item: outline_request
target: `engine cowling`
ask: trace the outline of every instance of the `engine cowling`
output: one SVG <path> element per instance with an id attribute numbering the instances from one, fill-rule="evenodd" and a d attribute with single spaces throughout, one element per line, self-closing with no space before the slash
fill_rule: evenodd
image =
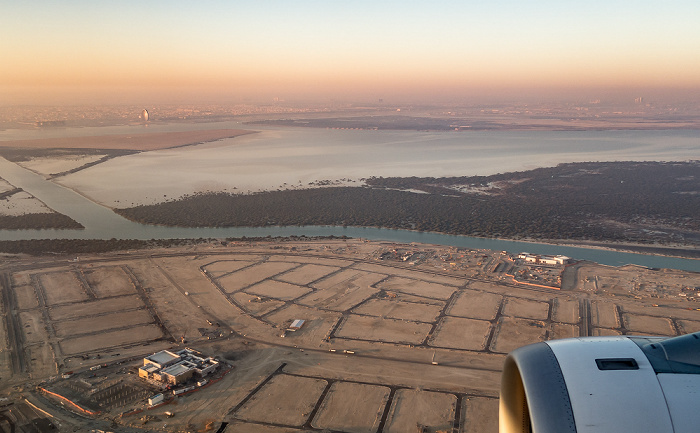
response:
<path id="1" fill-rule="evenodd" d="M 612 337 L 587 337 L 549 341 L 521 347 L 507 356 L 502 375 L 499 415 L 499 432 L 504 433 L 580 433 L 623 432 L 688 433 L 700 431 L 700 333 L 671 338 L 626 336 Z"/>

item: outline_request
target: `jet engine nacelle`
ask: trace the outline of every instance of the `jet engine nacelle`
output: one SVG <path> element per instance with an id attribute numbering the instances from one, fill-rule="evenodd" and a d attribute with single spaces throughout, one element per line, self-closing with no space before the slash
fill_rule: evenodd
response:
<path id="1" fill-rule="evenodd" d="M 518 348 L 507 356 L 502 375 L 499 415 L 499 433 L 592 433 L 613 432 L 696 433 L 700 431 L 700 332 L 672 338 L 627 336 L 611 337 L 587 337 L 548 341 Z"/>

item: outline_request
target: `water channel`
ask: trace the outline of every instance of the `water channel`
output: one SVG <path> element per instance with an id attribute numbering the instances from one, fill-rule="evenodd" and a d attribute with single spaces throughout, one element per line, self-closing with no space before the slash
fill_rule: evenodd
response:
<path id="1" fill-rule="evenodd" d="M 635 264 L 650 267 L 680 269 L 700 272 L 700 260 L 628 253 L 596 249 L 451 235 L 390 229 L 354 227 L 316 226 L 207 228 L 203 227 L 189 228 L 154 226 L 128 221 L 110 210 L 89 200 L 72 190 L 46 180 L 41 176 L 0 157 L 0 171 L 5 179 L 14 185 L 24 189 L 55 210 L 70 216 L 84 226 L 84 230 L 0 230 L 0 240 L 48 239 L 153 239 L 251 237 L 280 236 L 340 236 L 407 243 L 413 242 L 478 249 L 502 250 L 512 253 L 527 252 L 541 254 L 560 254 L 581 260 L 588 260 L 612 266 Z"/>

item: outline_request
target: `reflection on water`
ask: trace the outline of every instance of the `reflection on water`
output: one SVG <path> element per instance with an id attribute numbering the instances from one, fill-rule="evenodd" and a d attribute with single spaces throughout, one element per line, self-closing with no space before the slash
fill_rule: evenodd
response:
<path id="1" fill-rule="evenodd" d="M 136 154 L 118 158 L 60 179 L 61 183 L 82 193 L 94 200 L 112 207 L 129 207 L 136 204 L 154 203 L 201 191 L 249 192 L 304 187 L 316 180 L 358 179 L 373 176 L 457 176 L 486 175 L 511 171 L 518 171 L 576 161 L 649 160 L 685 160 L 698 157 L 697 133 L 693 131 L 478 131 L 444 132 L 336 130 L 304 128 L 263 128 L 260 133 L 194 146 Z M 241 128 L 240 124 L 229 122 L 196 125 L 211 128 Z M 142 133 L 143 126 L 112 128 L 114 133 Z"/>
<path id="2" fill-rule="evenodd" d="M 265 128 L 262 133 L 195 146 L 145 153 L 118 158 L 64 178 L 60 181 L 89 197 L 127 208 L 132 202 L 159 201 L 203 189 L 240 191 L 304 185 L 313 180 L 383 176 L 429 176 L 489 174 L 552 165 L 562 162 L 600 160 L 685 160 L 698 157 L 697 131 L 642 131 L 524 132 L 502 131 L 482 132 L 342 131 L 334 130 Z M 519 252 L 559 254 L 615 266 L 630 263 L 653 267 L 664 267 L 700 271 L 700 261 L 587 249 L 386 229 L 340 227 L 193 228 L 156 227 L 130 222 L 70 189 L 53 183 L 36 174 L 0 158 L 0 176 L 29 192 L 57 211 L 71 217 L 85 226 L 86 230 L 0 230 L 0 240 L 56 238 L 97 239 L 208 238 L 306 235 L 311 236 L 343 236 L 401 242 L 415 242 Z M 144 126 L 112 127 L 107 134 L 135 133 Z M 232 122 L 196 125 L 206 129 L 237 128 L 239 124 Z M 143 132 L 161 132 L 184 129 L 182 125 L 172 126 L 162 125 Z M 84 130 L 97 128 L 68 129 L 61 131 L 64 136 L 87 135 Z M 17 139 L 18 131 L 2 131 L 0 140 Z"/>

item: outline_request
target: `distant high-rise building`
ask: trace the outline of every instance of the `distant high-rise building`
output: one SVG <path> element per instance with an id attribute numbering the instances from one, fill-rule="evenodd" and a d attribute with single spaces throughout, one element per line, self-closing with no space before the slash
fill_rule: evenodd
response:
<path id="1" fill-rule="evenodd" d="M 140 117 L 145 121 L 148 121 L 149 119 L 149 114 L 147 110 L 148 109 L 144 109 Z"/>
<path id="2" fill-rule="evenodd" d="M 643 96 L 642 98 L 641 96 L 634 99 L 635 103 L 640 104 L 644 102 Z"/>

